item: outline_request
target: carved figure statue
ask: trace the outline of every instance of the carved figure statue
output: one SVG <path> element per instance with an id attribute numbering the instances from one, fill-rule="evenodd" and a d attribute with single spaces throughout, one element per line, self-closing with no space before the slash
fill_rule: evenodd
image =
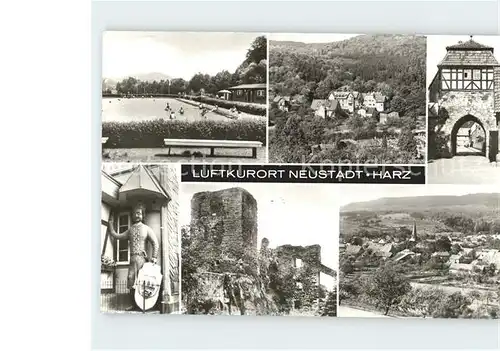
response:
<path id="1" fill-rule="evenodd" d="M 142 222 L 145 212 L 145 207 L 140 203 L 133 208 L 132 219 L 133 223 L 129 229 L 122 233 L 116 233 L 113 222 L 113 215 L 111 214 L 108 224 L 109 232 L 112 237 L 116 239 L 128 239 L 130 248 L 130 265 L 128 273 L 128 288 L 133 289 L 139 271 L 148 259 L 146 251 L 146 243 L 149 239 L 153 247 L 153 251 L 149 261 L 156 264 L 159 250 L 159 244 L 156 236 L 151 228 Z"/>

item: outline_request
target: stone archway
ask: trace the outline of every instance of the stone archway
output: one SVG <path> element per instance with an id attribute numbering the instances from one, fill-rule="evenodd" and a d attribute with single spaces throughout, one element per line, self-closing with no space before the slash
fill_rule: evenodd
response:
<path id="1" fill-rule="evenodd" d="M 482 148 L 475 153 L 482 156 L 487 156 L 488 140 L 488 134 L 481 120 L 470 114 L 468 114 L 455 121 L 450 133 L 450 138 L 451 146 L 450 150 L 452 156 L 457 156 L 455 155 L 463 154 L 457 150 L 458 133 L 462 126 L 468 122 L 472 122 L 476 123 L 481 127 L 484 137 L 484 145 L 480 147 Z M 466 154 L 474 154 L 474 152 L 470 152 Z"/>
<path id="2" fill-rule="evenodd" d="M 445 120 L 441 126 L 440 131 L 446 139 L 448 153 L 452 156 L 456 156 L 456 140 L 452 137 L 456 135 L 457 129 L 467 121 L 471 120 L 479 124 L 485 133 L 485 143 L 486 153 L 481 153 L 487 157 L 492 150 L 499 147 L 494 147 L 490 149 L 490 136 L 492 131 L 497 130 L 498 121 L 494 111 L 494 95 L 492 91 L 485 91 L 474 93 L 463 91 L 453 91 L 445 93 L 441 97 L 438 103 L 440 113 L 446 116 Z"/>

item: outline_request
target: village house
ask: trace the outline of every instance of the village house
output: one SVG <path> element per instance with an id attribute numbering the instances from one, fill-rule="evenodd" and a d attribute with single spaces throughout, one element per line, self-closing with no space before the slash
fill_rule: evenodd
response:
<path id="1" fill-rule="evenodd" d="M 231 101 L 231 91 L 227 90 L 224 89 L 217 92 L 217 97 L 221 99 L 229 101 L 230 99 Z"/>
<path id="2" fill-rule="evenodd" d="M 344 111 L 341 107 L 339 102 L 336 100 L 314 99 L 311 104 L 311 109 L 315 111 L 315 115 L 327 119 L 335 119 L 347 117 L 346 113 Z"/>
<path id="3" fill-rule="evenodd" d="M 477 260 L 482 262 L 483 264 L 487 265 L 494 264 L 497 270 L 500 269 L 500 251 L 496 249 L 490 249 L 486 250 L 483 250 L 478 253 Z"/>
<path id="4" fill-rule="evenodd" d="M 450 263 L 449 269 L 450 273 L 456 274 L 462 272 L 472 272 L 473 270 L 473 265 L 471 264 L 456 263 L 452 263 L 451 265 Z"/>
<path id="5" fill-rule="evenodd" d="M 444 252 L 436 252 L 432 253 L 431 257 L 435 258 L 436 259 L 440 262 L 444 263 L 448 261 L 450 256 L 450 255 L 448 252 L 442 251 Z"/>
<path id="6" fill-rule="evenodd" d="M 379 116 L 379 123 L 383 124 L 387 123 L 388 115 L 387 113 L 380 113 Z"/>
<path id="7" fill-rule="evenodd" d="M 408 249 L 404 249 L 396 254 L 393 258 L 392 260 L 395 262 L 399 262 L 399 261 L 403 262 L 412 258 L 416 256 L 417 254 L 412 251 Z"/>
<path id="8" fill-rule="evenodd" d="M 277 104 L 278 108 L 283 111 L 288 112 L 291 106 L 291 98 L 288 96 L 276 96 L 273 100 L 273 102 Z"/>
<path id="9" fill-rule="evenodd" d="M 393 245 L 389 243 L 389 244 L 382 245 L 372 242 L 370 242 L 366 250 L 368 251 L 368 250 L 372 251 L 375 256 L 380 257 L 386 259 L 392 256 Z"/>
<path id="10" fill-rule="evenodd" d="M 176 173 L 174 168 L 169 166 L 146 166 L 141 165 L 129 167 L 113 173 L 107 173 L 101 170 L 101 230 L 100 234 L 101 254 L 101 260 L 107 264 L 101 263 L 101 311 L 123 310 L 133 305 L 127 284 L 127 276 L 129 269 L 133 269 L 130 259 L 131 253 L 129 239 L 115 240 L 108 234 L 108 221 L 112 212 L 117 233 L 124 233 L 132 224 L 132 209 L 139 202 L 145 206 L 145 216 L 142 222 L 150 227 L 156 236 L 159 246 L 158 264 L 163 275 L 160 293 L 159 301 L 153 309 L 162 313 L 172 313 L 179 310 L 179 253 L 177 249 L 179 243 L 177 221 L 178 196 L 176 190 L 178 186 Z M 151 258 L 152 246 L 148 242 L 146 255 Z"/>
<path id="11" fill-rule="evenodd" d="M 384 95 L 380 93 L 376 92 L 370 92 L 372 93 L 368 93 L 362 94 L 363 101 L 363 105 L 368 108 L 375 108 L 378 112 L 382 112 L 386 110 L 387 104 L 387 97 Z"/>
<path id="12" fill-rule="evenodd" d="M 358 108 L 359 102 L 359 92 L 339 91 L 331 91 L 328 97 L 328 100 L 333 101 L 335 100 L 339 102 L 342 109 L 351 113 L 352 113 Z"/>
<path id="13" fill-rule="evenodd" d="M 361 249 L 361 246 L 349 244 L 346 244 L 345 251 L 345 255 L 348 256 L 357 256 Z"/>
<path id="14" fill-rule="evenodd" d="M 390 112 L 388 115 L 388 118 L 399 118 L 399 112 L 395 111 L 392 111 L 394 112 Z"/>
<path id="15" fill-rule="evenodd" d="M 387 97 L 381 94 L 375 93 L 375 108 L 380 112 L 385 111 L 387 106 Z"/>
<path id="16" fill-rule="evenodd" d="M 378 115 L 378 113 L 376 109 L 371 107 L 367 108 L 363 108 L 358 110 L 358 113 L 361 117 L 366 118 L 370 118 L 377 119 Z"/>
<path id="17" fill-rule="evenodd" d="M 244 102 L 265 104 L 267 99 L 266 97 L 267 83 L 259 83 L 257 84 L 244 84 L 228 88 L 229 91 L 231 91 L 231 97 L 232 101 L 237 101 Z"/>

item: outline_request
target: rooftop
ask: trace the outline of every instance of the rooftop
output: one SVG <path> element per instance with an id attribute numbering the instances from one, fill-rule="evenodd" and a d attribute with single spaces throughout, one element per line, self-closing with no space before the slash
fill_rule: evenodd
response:
<path id="1" fill-rule="evenodd" d="M 459 41 L 457 44 L 449 46 L 446 47 L 447 51 L 462 50 L 480 50 L 489 51 L 493 52 L 493 47 L 490 47 L 479 43 L 475 41 L 471 38 L 470 40 L 465 42 Z"/>
<path id="2" fill-rule="evenodd" d="M 267 84 L 265 83 L 257 83 L 255 84 L 244 84 L 228 88 L 229 90 L 238 89 L 265 89 L 267 88 Z"/>
<path id="3" fill-rule="evenodd" d="M 445 66 L 498 66 L 499 64 L 494 55 L 494 48 L 475 42 L 472 38 L 466 42 L 460 42 L 454 45 L 446 47 L 447 52 L 445 57 L 438 65 L 438 67 Z"/>

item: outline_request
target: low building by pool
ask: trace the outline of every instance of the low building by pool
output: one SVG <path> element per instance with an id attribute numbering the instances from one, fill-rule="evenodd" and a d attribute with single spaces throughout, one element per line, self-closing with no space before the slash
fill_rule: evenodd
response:
<path id="1" fill-rule="evenodd" d="M 256 84 L 245 84 L 232 87 L 227 89 L 233 93 L 230 95 L 232 100 L 236 101 L 265 104 L 267 99 L 266 96 L 268 95 L 266 94 L 267 84 L 265 83 L 260 83 Z"/>

